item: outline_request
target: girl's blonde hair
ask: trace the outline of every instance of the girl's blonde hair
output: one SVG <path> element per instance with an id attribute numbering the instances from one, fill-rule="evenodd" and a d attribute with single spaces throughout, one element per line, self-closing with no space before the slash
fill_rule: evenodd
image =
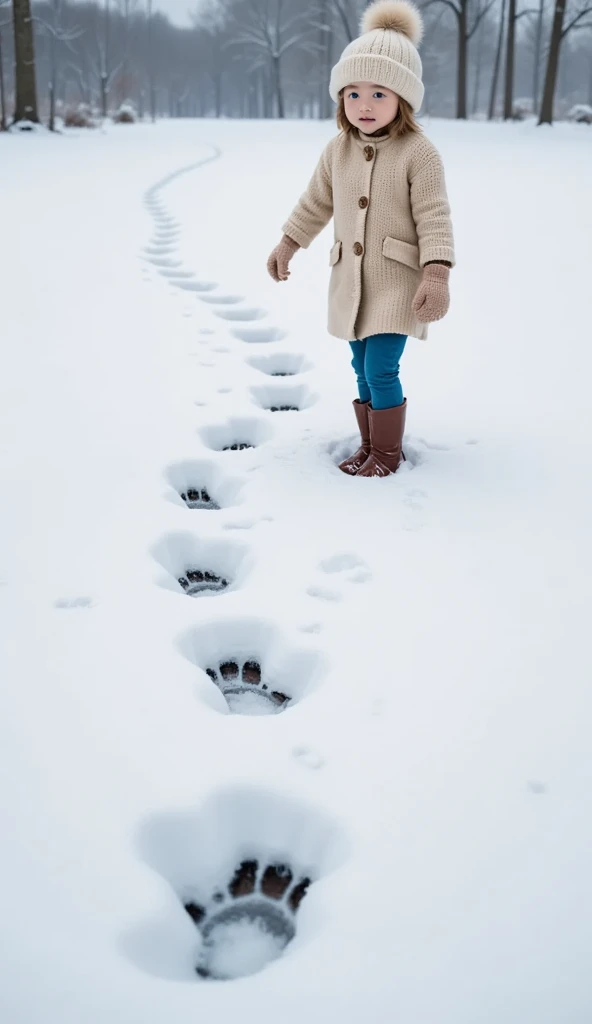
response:
<path id="1" fill-rule="evenodd" d="M 410 133 L 422 133 L 422 128 L 417 121 L 410 105 L 405 99 L 399 97 L 399 107 L 397 115 L 391 123 L 384 128 L 392 138 L 399 138 Z M 359 131 L 348 119 L 345 110 L 344 96 L 345 88 L 339 92 L 336 116 L 338 126 L 345 134 Z"/>

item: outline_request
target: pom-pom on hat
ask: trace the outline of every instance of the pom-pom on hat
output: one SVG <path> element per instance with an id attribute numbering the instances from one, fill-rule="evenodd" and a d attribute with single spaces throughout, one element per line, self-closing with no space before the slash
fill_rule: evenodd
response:
<path id="1" fill-rule="evenodd" d="M 423 22 L 419 10 L 407 0 L 376 0 L 365 11 L 361 20 L 361 35 L 346 47 L 339 61 L 332 70 L 330 85 L 330 93 L 333 100 L 337 102 L 340 90 L 351 84 L 359 82 L 371 82 L 390 89 L 409 103 L 414 111 L 419 110 L 423 101 L 422 65 L 417 48 L 423 35 Z"/>

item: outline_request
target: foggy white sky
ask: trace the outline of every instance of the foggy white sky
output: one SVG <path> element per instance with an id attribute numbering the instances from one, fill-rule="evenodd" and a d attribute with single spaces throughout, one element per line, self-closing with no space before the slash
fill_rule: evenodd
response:
<path id="1" fill-rule="evenodd" d="M 167 14 L 173 23 L 182 26 L 190 25 L 189 12 L 195 11 L 199 6 L 201 0 L 153 0 L 153 8 L 155 12 L 160 11 Z M 146 8 L 146 0 L 137 0 L 137 8 Z M 112 2 L 110 7 L 115 8 L 116 5 Z"/>
<path id="2" fill-rule="evenodd" d="M 195 10 L 198 6 L 197 0 L 154 0 L 153 6 L 155 11 L 161 11 L 167 14 L 172 22 L 178 25 L 186 26 L 189 25 L 189 12 Z"/>

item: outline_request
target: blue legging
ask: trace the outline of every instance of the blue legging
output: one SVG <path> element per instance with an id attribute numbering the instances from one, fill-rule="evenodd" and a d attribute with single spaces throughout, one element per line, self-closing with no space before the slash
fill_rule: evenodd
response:
<path id="1" fill-rule="evenodd" d="M 403 392 L 399 378 L 399 364 L 407 339 L 404 334 L 384 334 L 374 335 L 362 340 L 350 342 L 353 355 L 352 366 L 356 374 L 360 401 L 364 402 L 371 401 L 372 409 L 385 409 L 402 405 L 404 400 Z"/>

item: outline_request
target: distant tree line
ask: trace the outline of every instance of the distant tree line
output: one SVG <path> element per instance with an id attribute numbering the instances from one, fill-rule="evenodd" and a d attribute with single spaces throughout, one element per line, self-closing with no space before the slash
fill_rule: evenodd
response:
<path id="1" fill-rule="evenodd" d="M 182 29 L 154 9 L 152 0 L 0 0 L 0 129 L 13 122 L 42 121 L 54 128 L 57 114 L 81 105 L 105 118 L 125 102 L 133 104 L 139 117 L 326 118 L 333 112 L 328 90 L 330 70 L 345 45 L 358 34 L 359 18 L 368 0 L 197 0 L 191 26 Z M 463 118 L 478 116 L 513 118 L 534 112 L 546 124 L 575 104 L 592 104 L 592 0 L 420 0 L 426 27 L 422 48 L 427 114 Z"/>

